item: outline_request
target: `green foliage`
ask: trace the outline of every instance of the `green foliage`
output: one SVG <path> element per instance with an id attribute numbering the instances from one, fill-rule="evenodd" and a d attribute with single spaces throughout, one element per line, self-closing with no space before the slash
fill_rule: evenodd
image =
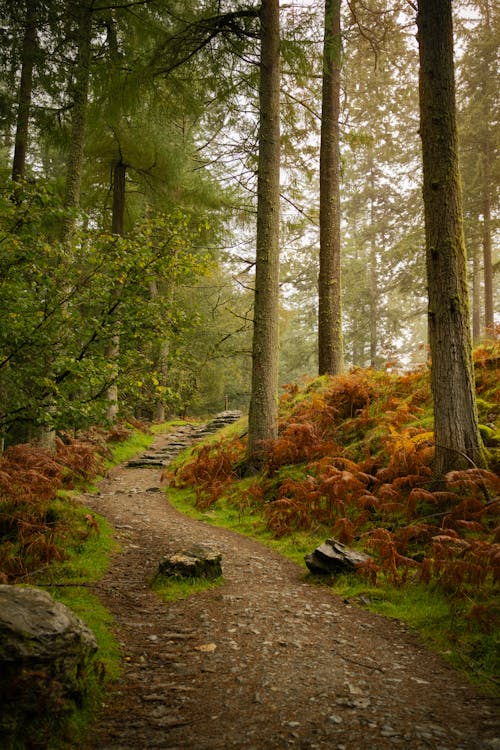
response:
<path id="1" fill-rule="evenodd" d="M 72 251 L 51 239 L 52 226 L 61 220 L 61 210 L 49 188 L 23 186 L 16 194 L 16 201 L 11 200 L 6 189 L 0 197 L 0 220 L 2 247 L 0 262 L 0 291 L 3 301 L 0 331 L 0 391 L 3 403 L 0 418 L 0 432 L 12 441 L 29 437 L 22 425 L 46 425 L 64 429 L 85 427 L 105 417 L 107 388 L 117 380 L 129 413 L 139 398 L 167 397 L 153 354 L 155 346 L 185 324 L 168 295 L 151 296 L 151 286 L 161 277 L 174 286 L 207 273 L 210 263 L 208 256 L 195 247 L 206 228 L 194 225 L 186 215 L 177 210 L 166 216 L 158 215 L 136 226 L 132 238 L 123 238 L 96 231 L 86 231 L 75 237 Z M 115 365 L 107 356 L 110 343 L 114 336 L 120 336 L 118 377 Z"/>

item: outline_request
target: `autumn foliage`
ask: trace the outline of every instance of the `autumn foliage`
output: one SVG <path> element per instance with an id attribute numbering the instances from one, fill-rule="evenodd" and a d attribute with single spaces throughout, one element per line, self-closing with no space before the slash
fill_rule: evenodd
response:
<path id="1" fill-rule="evenodd" d="M 68 437 L 58 438 L 55 454 L 26 443 L 9 447 L 0 458 L 0 583 L 19 582 L 35 571 L 55 561 L 64 559 L 64 540 L 70 533 L 63 511 L 54 502 L 60 491 L 72 489 L 79 480 L 89 481 L 103 469 L 103 457 L 107 452 L 107 443 L 110 439 L 121 440 L 130 433 L 110 435 L 101 430 L 95 429 L 79 440 Z M 86 535 L 96 532 L 97 525 L 94 518 L 89 515 L 82 533 Z"/>
<path id="2" fill-rule="evenodd" d="M 403 375 L 357 369 L 346 375 L 313 380 L 300 388 L 296 385 L 285 387 L 281 402 L 278 438 L 265 445 L 266 461 L 261 474 L 248 489 L 234 494 L 261 508 L 269 528 L 277 538 L 297 530 L 322 530 L 345 543 L 357 545 L 373 555 L 373 562 L 362 571 L 374 584 L 382 572 L 396 585 L 411 579 L 426 583 L 435 582 L 455 593 L 485 584 L 496 586 L 500 581 L 500 527 L 497 522 L 500 503 L 500 480 L 497 474 L 498 452 L 494 426 L 499 410 L 498 368 L 499 346 L 489 346 L 476 352 L 476 376 L 481 421 L 491 426 L 485 431 L 493 471 L 472 468 L 450 474 L 437 485 L 432 475 L 433 441 L 431 400 L 427 369 Z M 244 461 L 245 445 L 239 438 L 202 448 L 172 479 L 178 486 L 195 485 L 199 507 L 207 507 L 238 480 L 238 471 Z"/>

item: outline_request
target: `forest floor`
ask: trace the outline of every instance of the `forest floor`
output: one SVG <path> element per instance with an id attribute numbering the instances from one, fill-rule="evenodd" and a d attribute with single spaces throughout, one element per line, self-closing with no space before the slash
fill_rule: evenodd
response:
<path id="1" fill-rule="evenodd" d="M 375 750 L 390 748 L 409 750 L 500 750 L 500 728 L 498 703 L 477 693 L 464 677 L 458 674 L 405 626 L 360 609 L 307 580 L 305 570 L 258 543 L 227 530 L 185 517 L 166 502 L 159 469 L 117 467 L 101 482 L 98 493 L 83 496 L 81 500 L 112 523 L 120 547 L 105 578 L 95 585 L 96 593 L 113 615 L 123 656 L 123 674 L 108 693 L 102 712 L 82 748 L 105 750 L 144 750 L 151 747 L 166 750 L 275 750 L 282 748 L 330 750 Z M 222 552 L 224 583 L 179 601 L 165 603 L 149 588 L 160 561 L 164 556 L 197 543 L 209 544 Z M 167 442 L 166 434 L 155 438 L 156 450 Z"/>

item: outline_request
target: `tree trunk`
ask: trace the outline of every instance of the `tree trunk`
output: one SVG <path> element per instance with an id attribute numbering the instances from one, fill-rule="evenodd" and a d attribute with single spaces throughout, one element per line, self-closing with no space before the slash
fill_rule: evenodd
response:
<path id="1" fill-rule="evenodd" d="M 370 367 L 376 369 L 378 365 L 378 329 L 377 325 L 378 305 L 378 284 L 377 263 L 375 239 L 373 236 L 370 242 L 370 264 L 369 268 L 370 292 Z"/>
<path id="2" fill-rule="evenodd" d="M 494 316 L 493 295 L 492 241 L 491 220 L 491 200 L 490 193 L 492 181 L 491 178 L 491 163 L 493 156 L 490 141 L 484 145 L 482 177 L 482 212 L 483 216 L 482 229 L 483 258 L 484 274 L 484 308 L 485 318 L 484 323 L 486 337 L 493 335 Z"/>
<path id="3" fill-rule="evenodd" d="M 339 128 L 340 101 L 341 39 L 341 0 L 325 0 L 325 13 L 321 134 L 320 157 L 320 240 L 318 334 L 319 374 L 337 374 L 343 370 L 342 316 L 341 299 L 341 270 L 340 253 L 341 249 L 340 226 L 340 151 Z"/>
<path id="4" fill-rule="evenodd" d="M 262 441 L 276 437 L 277 432 L 279 279 L 280 163 L 280 125 L 279 0 L 263 0 L 260 13 L 261 23 L 260 100 L 260 110 L 256 258 L 251 398 L 249 414 L 249 437 L 248 452 L 249 464 L 258 464 L 261 457 Z"/>
<path id="5" fill-rule="evenodd" d="M 484 286 L 485 336 L 494 336 L 493 274 L 492 257 L 491 195 L 493 182 L 491 166 L 494 162 L 494 131 L 488 124 L 495 109 L 495 83 L 496 57 L 495 52 L 497 48 L 494 43 L 488 45 L 485 51 L 485 80 L 484 84 L 487 92 L 483 100 L 483 125 L 486 129 L 482 152 L 483 167 L 482 172 L 483 252 L 484 278 Z M 485 1 L 483 9 L 484 25 L 487 40 L 495 39 L 491 21 L 489 0 Z"/>
<path id="6" fill-rule="evenodd" d="M 28 0 L 26 7 L 26 17 L 22 51 L 22 65 L 19 92 L 15 141 L 12 172 L 12 181 L 19 181 L 24 179 L 29 129 L 29 124 L 32 90 L 33 67 L 37 49 L 36 21 L 35 4 L 34 0 Z"/>
<path id="7" fill-rule="evenodd" d="M 370 156 L 370 243 L 369 266 L 370 309 L 370 367 L 376 369 L 378 364 L 378 328 L 377 324 L 378 310 L 378 288 L 377 249 L 377 233 L 375 211 L 375 180 L 373 158 L 373 152 Z"/>
<path id="8" fill-rule="evenodd" d="M 420 0 L 417 17 L 420 63 L 420 128 L 423 162 L 423 191 L 425 215 L 429 334 L 432 362 L 431 379 L 434 407 L 436 448 L 434 470 L 438 478 L 454 468 L 469 466 L 471 461 L 478 465 L 484 465 L 484 456 L 478 429 L 471 347 L 466 270 L 466 256 L 462 222 L 462 208 L 458 162 L 451 0 Z"/>
<path id="9" fill-rule="evenodd" d="M 475 241 L 472 253 L 472 261 L 473 265 L 472 278 L 472 336 L 474 344 L 478 343 L 481 337 L 481 326 L 480 303 L 481 298 L 480 279 L 480 272 L 479 251 Z"/>
<path id="10" fill-rule="evenodd" d="M 115 164 L 113 170 L 113 195 L 112 218 L 112 233 L 121 236 L 124 234 L 124 225 L 126 190 L 126 173 L 127 165 L 122 161 L 121 156 Z M 116 381 L 118 374 L 118 367 L 117 362 L 120 349 L 120 339 L 119 334 L 115 333 L 112 336 L 106 351 L 106 358 L 111 362 L 113 371 L 112 374 L 114 382 L 108 388 L 106 392 L 106 399 L 108 403 L 107 410 L 107 418 L 109 422 L 113 423 L 116 419 L 118 412 L 118 387 Z M 119 289 L 115 288 L 114 294 L 118 295 Z"/>
<path id="11" fill-rule="evenodd" d="M 62 229 L 62 242 L 70 243 L 75 224 L 75 213 L 79 206 L 85 135 L 91 56 L 92 10 L 86 2 L 78 3 L 71 4 L 78 16 L 78 50 L 73 91 L 72 124 L 70 147 L 67 161 L 64 203 L 67 213 Z"/>

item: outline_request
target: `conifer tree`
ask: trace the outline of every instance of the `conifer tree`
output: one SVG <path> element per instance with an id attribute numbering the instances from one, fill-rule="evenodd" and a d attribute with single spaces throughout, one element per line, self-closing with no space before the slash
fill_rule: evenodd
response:
<path id="1" fill-rule="evenodd" d="M 262 442 L 277 435 L 278 346 L 279 256 L 280 189 L 280 167 L 280 47 L 279 0 L 263 0 L 261 7 L 261 51 L 259 101 L 260 105 L 256 254 L 254 318 L 252 357 L 252 379 L 249 418 L 249 441 L 248 446 L 249 464 L 258 464 Z"/>
<path id="2" fill-rule="evenodd" d="M 464 50 L 459 60 L 460 101 L 459 126 L 461 166 L 464 185 L 464 207 L 466 238 L 473 265 L 473 299 L 474 341 L 478 341 L 482 335 L 491 335 L 493 331 L 494 315 L 493 242 L 495 223 L 500 203 L 500 166 L 499 151 L 500 135 L 498 83 L 498 74 L 496 58 L 500 28 L 500 13 L 490 0 L 476 0 L 474 4 L 478 17 L 473 21 L 467 18 L 461 19 L 461 38 Z M 482 276 L 483 308 L 481 317 L 481 265 L 479 256 L 482 245 Z"/>
<path id="3" fill-rule="evenodd" d="M 18 99 L 18 103 L 12 172 L 12 180 L 17 181 L 24 179 L 25 175 L 26 157 L 29 133 L 29 124 L 33 78 L 33 68 L 37 50 L 36 15 L 36 4 L 34 0 L 26 0 L 25 22 L 22 49 L 22 63 Z"/>
<path id="4" fill-rule="evenodd" d="M 320 240 L 318 318 L 318 350 L 319 374 L 335 375 L 342 371 L 343 364 L 341 292 L 340 182 L 340 136 L 339 131 L 342 41 L 341 36 L 341 0 L 325 0 L 325 17 L 321 130 L 320 167 Z"/>
<path id="5" fill-rule="evenodd" d="M 451 0 L 419 0 L 417 17 L 420 64 L 420 131 L 422 143 L 424 208 L 425 212 L 429 339 L 432 359 L 431 380 L 434 405 L 435 433 L 435 474 L 440 477 L 455 468 L 472 464 L 484 466 L 484 456 L 478 428 L 471 349 L 465 246 L 462 223 L 462 202 L 459 176 L 453 53 L 453 33 Z"/>

